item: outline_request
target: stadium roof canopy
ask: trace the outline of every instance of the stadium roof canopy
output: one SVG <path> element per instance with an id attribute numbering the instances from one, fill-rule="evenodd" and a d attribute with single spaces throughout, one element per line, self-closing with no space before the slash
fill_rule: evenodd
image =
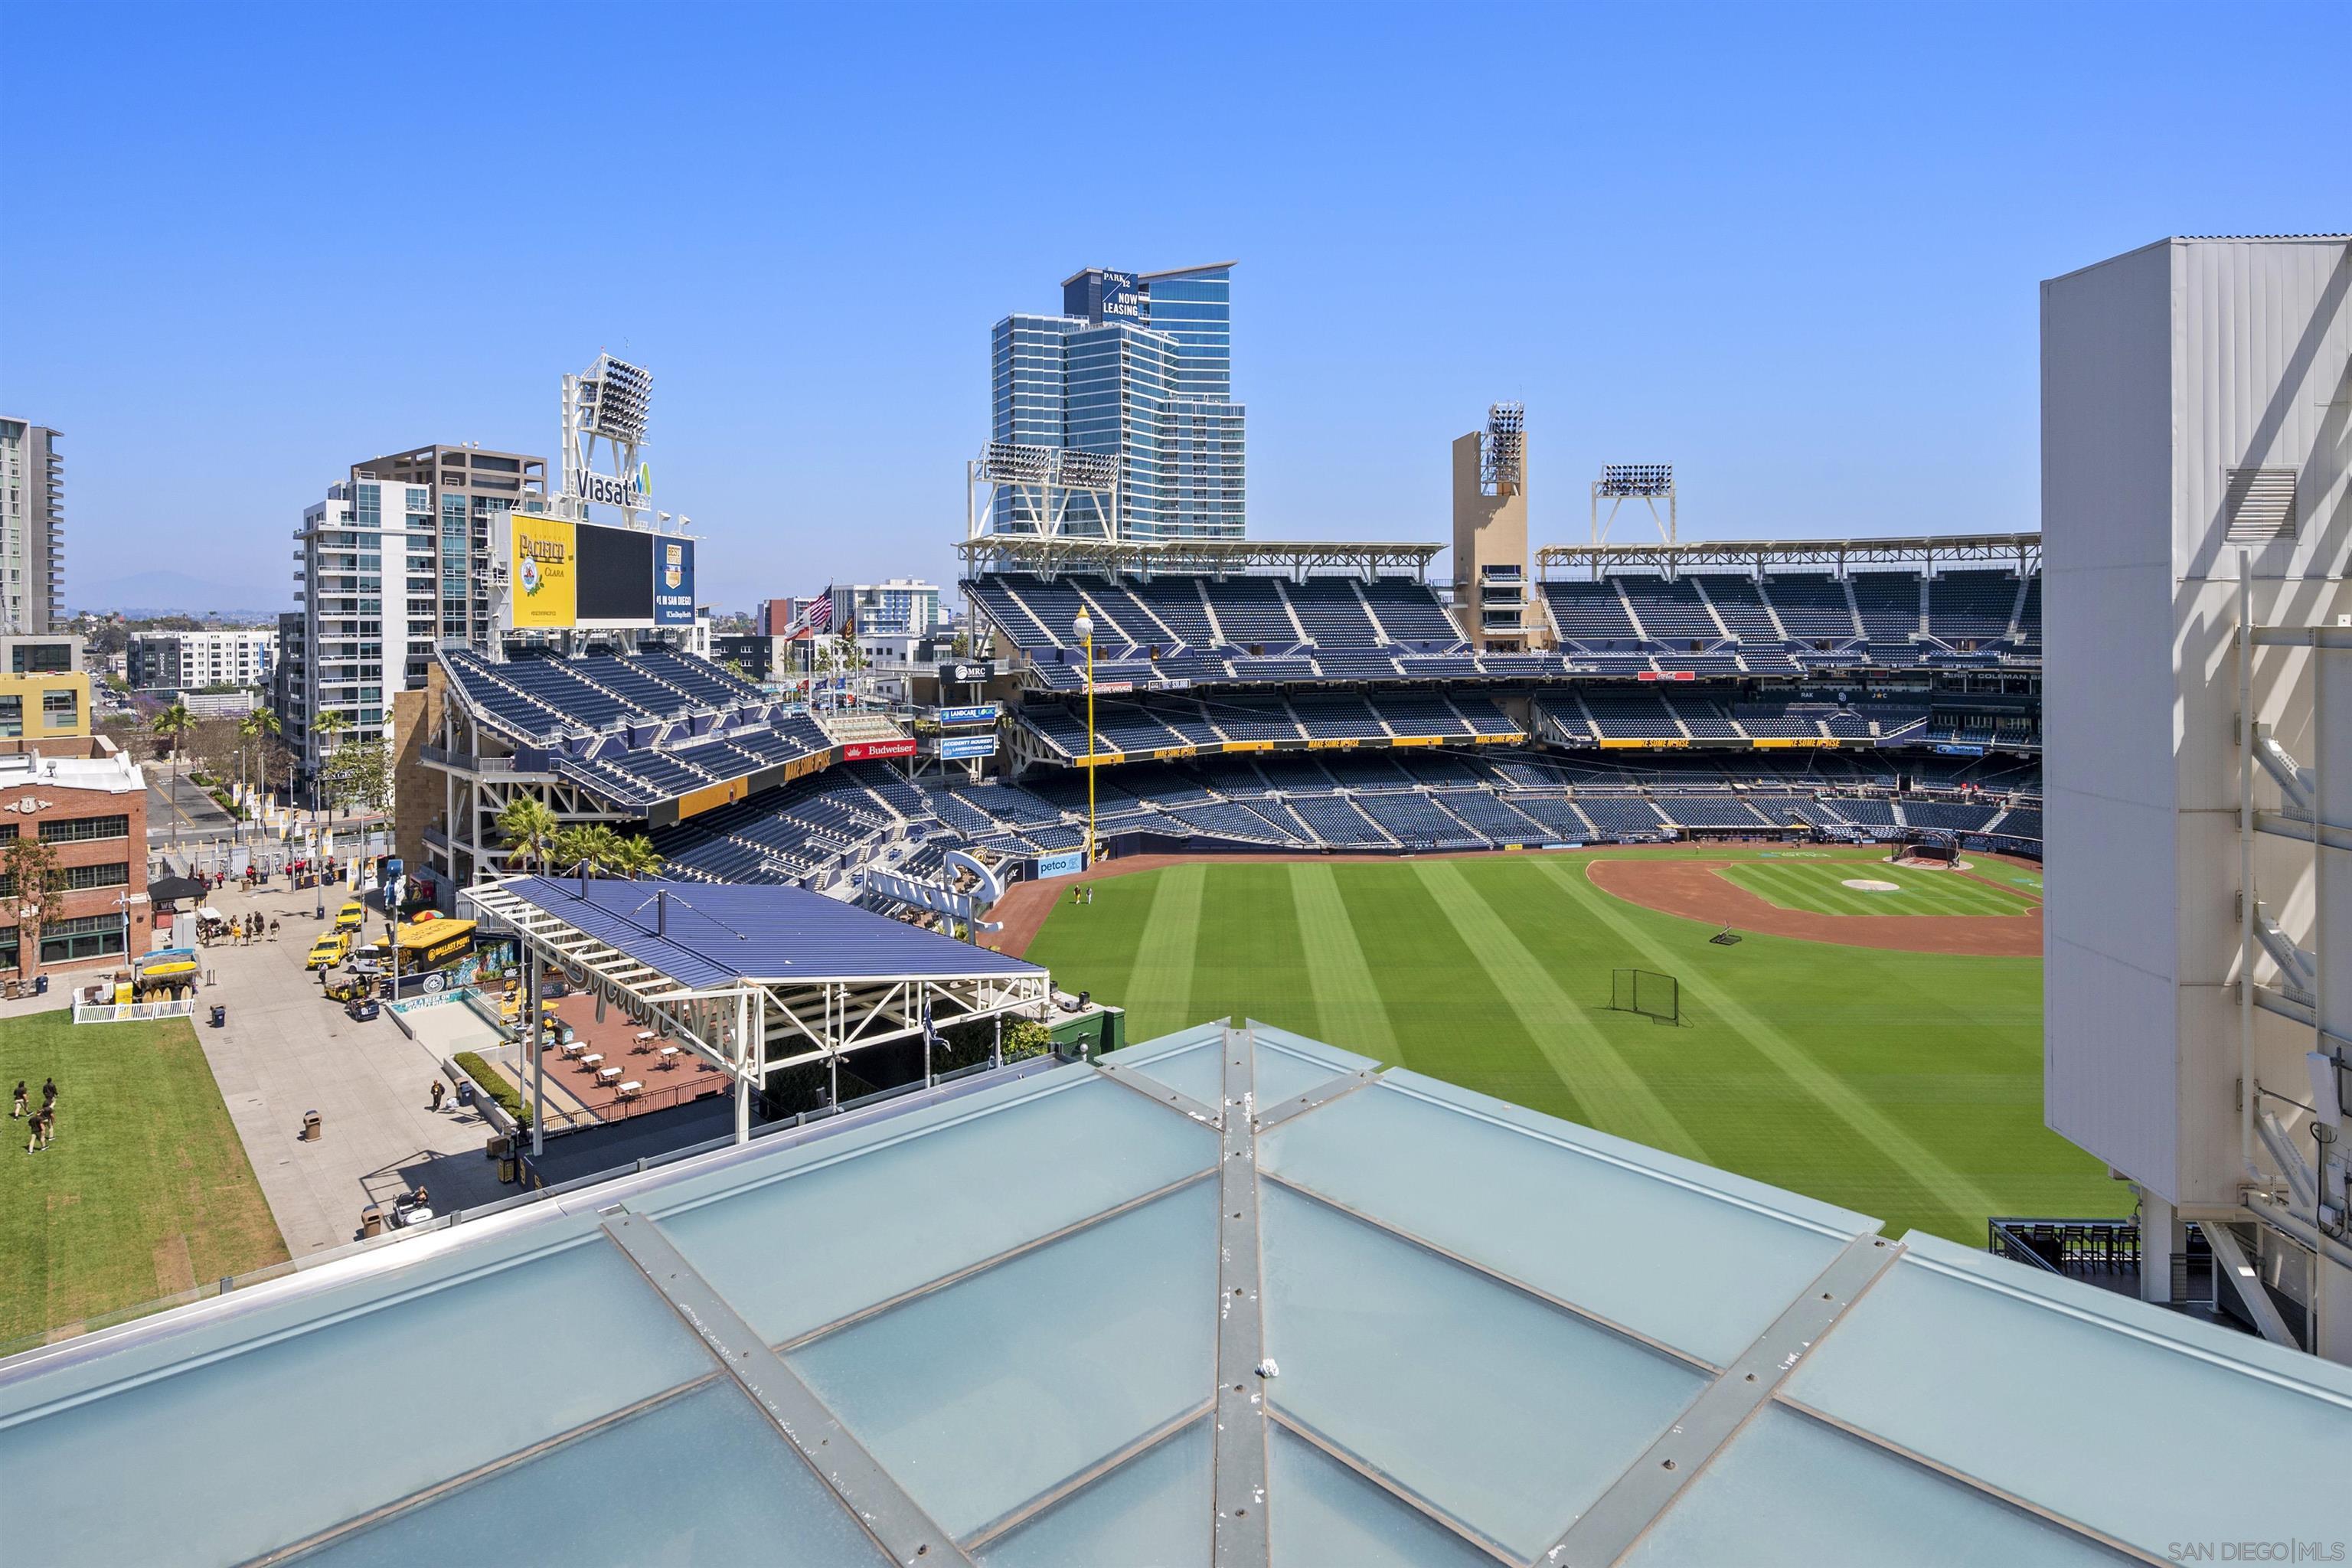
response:
<path id="1" fill-rule="evenodd" d="M 1302 574 L 1314 570 L 1338 568 L 1363 574 L 1382 572 L 1409 573 L 1418 577 L 1446 547 L 1441 543 L 1376 542 L 1293 542 L 1180 539 L 1152 542 L 991 531 L 959 542 L 967 572 L 1017 569 L 1049 575 L 1062 572 L 1101 573 L 1120 575 L 1225 574 L 1270 567 Z"/>
<path id="2" fill-rule="evenodd" d="M 755 1143 L 380 1248 L 0 1364 L 0 1468 L 12 1480 L 11 1558 L 47 1564 L 310 1561 L 341 1567 L 529 1556 L 562 1563 L 1288 1564 L 2095 1563 L 2162 1560 L 2179 1542 L 2340 1539 L 2346 1523 L 2337 1460 L 2352 1430 L 2352 1372 L 1917 1233 L 1890 1240 L 1869 1219 L 1267 1028 L 1210 1026 L 777 1146 Z"/>
<path id="3" fill-rule="evenodd" d="M 956 941 L 796 887 L 648 879 L 566 879 L 530 876 L 461 889 L 459 900 L 498 928 L 518 933 L 528 958 L 557 970 L 575 985 L 626 1005 L 701 1054 L 756 1084 L 774 1070 L 919 1035 L 929 1011 L 937 1025 L 1032 1007 L 1050 1000 L 1048 973 L 1020 959 Z M 737 1047 L 743 1038 L 759 1042 L 757 1059 L 747 1059 Z"/>
<path id="4" fill-rule="evenodd" d="M 1867 537 L 1790 541 L 1742 540 L 1675 542 L 1591 542 L 1548 545 L 1536 552 L 1538 571 L 1556 567 L 1588 568 L 1596 573 L 1628 570 L 1674 573 L 1697 566 L 1732 566 L 1751 569 L 1777 566 L 1959 565 L 1967 563 L 2034 570 L 2041 564 L 2042 537 L 2038 531 L 2002 534 Z"/>

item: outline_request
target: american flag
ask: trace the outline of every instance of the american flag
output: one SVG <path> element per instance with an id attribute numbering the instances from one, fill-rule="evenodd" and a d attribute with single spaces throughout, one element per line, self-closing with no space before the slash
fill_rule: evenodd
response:
<path id="1" fill-rule="evenodd" d="M 814 599 L 803 612 L 803 625 L 810 630 L 821 632 L 830 626 L 833 616 L 833 604 L 829 590 Z"/>

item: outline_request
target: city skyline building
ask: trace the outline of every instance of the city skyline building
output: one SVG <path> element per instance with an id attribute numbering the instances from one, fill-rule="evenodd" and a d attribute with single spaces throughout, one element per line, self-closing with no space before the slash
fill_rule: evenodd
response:
<path id="1" fill-rule="evenodd" d="M 353 463 L 349 476 L 353 484 L 371 480 L 425 487 L 436 528 L 427 584 L 407 584 L 410 618 L 425 623 L 419 644 L 409 648 L 404 680 L 411 687 L 421 686 L 435 639 L 461 638 L 477 650 L 487 652 L 495 630 L 490 595 L 491 521 L 496 514 L 529 501 L 538 510 L 547 499 L 547 459 L 535 455 L 493 450 L 468 444 L 435 444 Z"/>
<path id="2" fill-rule="evenodd" d="M 992 332 L 992 442 L 1104 454 L 1117 458 L 1117 533 L 1135 540 L 1244 538 L 1245 534 L 1245 409 L 1232 399 L 1231 270 L 1229 262 L 1140 275 L 1092 267 L 1064 279 L 1062 314 L 1015 313 L 1000 320 Z M 1029 491 L 1009 490 L 997 496 L 991 524 L 1003 531 L 1037 531 L 1042 521 Z M 1097 497 L 1076 500 L 1065 525 L 1071 531 L 1110 531 Z"/>
<path id="3" fill-rule="evenodd" d="M 829 629 L 836 634 L 853 627 L 859 633 L 910 635 L 918 637 L 929 634 L 941 624 L 939 586 L 928 582 L 906 578 L 893 578 L 879 584 L 834 584 L 828 591 L 833 604 Z"/>
<path id="4" fill-rule="evenodd" d="M 408 685 L 408 666 L 418 651 L 430 661 L 436 602 L 431 594 L 438 530 L 432 487 L 370 479 L 332 483 L 322 500 L 306 508 L 295 537 L 300 544 L 299 655 L 289 652 L 280 713 L 283 739 L 297 752 L 303 778 L 314 777 L 324 750 L 315 726 L 323 712 L 341 712 L 347 722 L 340 742 L 390 739 L 391 694 Z M 387 567 L 395 589 L 386 593 Z"/>
<path id="5" fill-rule="evenodd" d="M 188 631 L 149 631 L 131 634 L 126 647 L 126 679 L 134 689 L 196 690 L 215 685 L 257 686 L 268 684 L 277 660 L 279 633 L 274 628 L 228 628 Z"/>
<path id="6" fill-rule="evenodd" d="M 0 416 L 0 570 L 5 570 L 5 584 L 0 584 L 0 631 L 18 635 L 46 635 L 62 626 L 63 520 L 63 459 L 56 447 L 63 433 L 22 418 Z"/>

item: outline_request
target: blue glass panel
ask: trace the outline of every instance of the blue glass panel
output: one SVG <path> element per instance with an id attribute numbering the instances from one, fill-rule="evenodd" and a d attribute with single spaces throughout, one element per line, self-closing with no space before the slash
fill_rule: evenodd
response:
<path id="1" fill-rule="evenodd" d="M 1653 1339 L 1719 1365 L 1732 1361 L 1837 1254 L 1850 1237 L 1875 1227 L 1860 1215 L 1394 1068 L 1379 1084 L 1273 1129 L 1261 1141 L 1261 1163 L 1291 1180 Z"/>
<path id="2" fill-rule="evenodd" d="M 1208 1401 L 1213 1374 L 1216 1221 L 1214 1184 L 1203 1182 L 801 1347 L 789 1356 L 793 1365 L 944 1528 L 961 1538 Z"/>
<path id="3" fill-rule="evenodd" d="M 1342 1563 L 1348 1568 L 1494 1568 L 1495 1559 L 1301 1439 L 1277 1428 L 1271 1434 L 1268 1468 L 1272 1561 L 1276 1568 L 1318 1568 Z"/>
<path id="4" fill-rule="evenodd" d="M 1694 1563 L 1738 1563 L 1748 1568 L 2090 1568 L 2130 1560 L 1946 1477 L 1782 1407 L 1767 1407 L 1693 1480 L 1682 1497 L 1621 1562 L 1628 1568 L 1678 1568 Z"/>
<path id="5" fill-rule="evenodd" d="M 89 1372 L 12 1384 L 0 1434 L 0 1476 L 40 1506 L 16 1510 L 8 1526 L 10 1560 L 38 1563 L 234 1563 L 279 1547 L 711 1372 L 714 1363 L 618 1249 L 598 1237 L 551 1255 L 452 1275 L 448 1262 L 310 1296 L 96 1363 L 109 1382 L 68 1394 Z M 163 1350 L 197 1357 L 140 1377 L 139 1363 L 168 1362 Z M 458 1352 L 493 1356 L 478 1376 Z"/>
<path id="6" fill-rule="evenodd" d="M 2352 1440 L 2352 1371 L 2068 1279 L 2048 1276 L 1916 1232 L 1903 1238 L 1910 1252 L 1856 1302 L 1783 1386 L 1790 1398 L 1930 1460 L 2163 1557 L 2174 1542 L 2203 1540 L 2352 1539 L 2352 1489 L 2312 1489 L 2280 1455 L 2342 1452 Z"/>
<path id="7" fill-rule="evenodd" d="M 1270 1184 L 1263 1193 L 1266 1344 L 1279 1373 L 1266 1386 L 1274 1406 L 1454 1518 L 1529 1559 L 1540 1552 L 1673 1422 L 1707 1381 L 1696 1368 Z"/>
<path id="8" fill-rule="evenodd" d="M 394 1568 L 488 1561 L 561 1563 L 566 1568 L 638 1568 L 645 1564 L 764 1563 L 784 1568 L 864 1568 L 889 1562 L 863 1528 L 731 1382 L 721 1380 L 557 1447 L 299 1558 L 320 1568 Z"/>
<path id="9" fill-rule="evenodd" d="M 1211 1561 L 1213 1455 L 1210 1426 L 1205 1420 L 1183 1429 L 995 1541 L 976 1555 L 983 1568 L 1089 1568 L 1093 1565 L 1131 1565 L 1135 1568 L 1199 1568 Z"/>
<path id="10" fill-rule="evenodd" d="M 690 1205 L 668 1203 L 656 1214 L 681 1250 L 767 1341 L 780 1342 L 1214 1165 L 1216 1132 L 1078 1067 L 801 1146 L 757 1167 L 764 1180 L 740 1192 Z M 688 1190 L 698 1196 L 723 1180 L 736 1187 L 747 1179 L 740 1173 L 720 1173 Z"/>

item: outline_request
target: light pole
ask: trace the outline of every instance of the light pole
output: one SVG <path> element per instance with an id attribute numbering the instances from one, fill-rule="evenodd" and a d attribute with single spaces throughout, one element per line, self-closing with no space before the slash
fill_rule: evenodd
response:
<path id="1" fill-rule="evenodd" d="M 1097 743 L 1095 723 L 1094 626 L 1090 617 L 1082 610 L 1074 623 L 1073 631 L 1082 639 L 1086 655 L 1087 729 L 1087 741 L 1086 763 L 1087 802 L 1087 822 L 1085 847 L 1085 868 L 1090 871 L 1097 858 L 1096 816 L 1096 796 Z"/>

